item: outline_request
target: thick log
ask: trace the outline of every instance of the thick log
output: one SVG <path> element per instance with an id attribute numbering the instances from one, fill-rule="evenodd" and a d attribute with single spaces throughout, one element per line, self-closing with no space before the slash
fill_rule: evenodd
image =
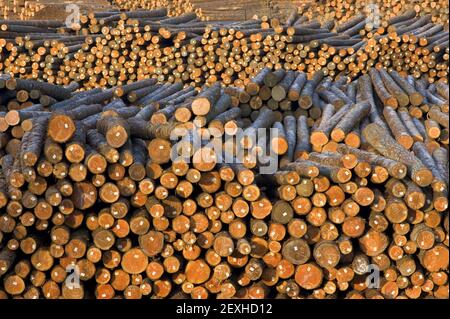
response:
<path id="1" fill-rule="evenodd" d="M 427 168 L 424 165 L 418 158 L 411 154 L 404 148 L 389 136 L 387 132 L 376 124 L 370 124 L 364 129 L 363 134 L 370 145 L 383 155 L 391 159 L 404 163 L 408 168 L 408 173 L 412 180 L 421 186 L 425 186 L 430 185 L 433 179 L 433 173 Z"/>

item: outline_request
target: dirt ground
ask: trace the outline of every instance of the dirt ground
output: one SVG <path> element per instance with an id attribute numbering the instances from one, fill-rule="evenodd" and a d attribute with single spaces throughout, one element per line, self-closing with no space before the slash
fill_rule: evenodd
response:
<path id="1" fill-rule="evenodd" d="M 201 8 L 203 12 L 213 20 L 243 20 L 252 18 L 252 16 L 256 15 L 260 16 L 265 15 L 271 17 L 277 15 L 281 10 L 281 13 L 285 12 L 300 5 L 301 3 L 310 2 L 307 0 L 240 0 L 235 1 L 213 0 L 191 0 L 194 5 Z"/>
<path id="2" fill-rule="evenodd" d="M 281 12 L 282 14 L 299 5 L 306 2 L 310 2 L 310 0 L 220 0 L 190 0 L 195 6 L 201 8 L 205 15 L 209 16 L 211 20 L 238 20 L 249 19 L 256 15 L 260 16 L 264 15 L 271 16 L 278 16 Z M 52 0 L 40 0 L 39 2 L 46 5 L 45 9 L 41 10 L 35 15 L 34 19 L 52 19 L 63 20 L 67 15 L 65 9 L 67 4 L 72 3 L 78 4 L 83 11 L 98 11 L 113 7 L 108 0 L 68 0 L 64 1 Z"/>
<path id="3" fill-rule="evenodd" d="M 73 3 L 79 5 L 82 11 L 99 11 L 108 9 L 113 7 L 108 0 L 77 0 L 73 1 L 65 0 L 67 1 L 49 0 L 40 0 L 39 2 L 46 5 L 45 9 L 40 11 L 35 15 L 34 19 L 64 20 L 67 16 L 66 8 L 67 4 Z"/>

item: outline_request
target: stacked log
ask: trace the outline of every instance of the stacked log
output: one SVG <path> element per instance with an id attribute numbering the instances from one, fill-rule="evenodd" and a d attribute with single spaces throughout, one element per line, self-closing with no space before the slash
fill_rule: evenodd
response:
<path id="1" fill-rule="evenodd" d="M 0 181 L 0 296 L 18 298 L 128 298 L 388 298 L 448 298 L 448 84 L 436 84 L 377 69 L 353 81 L 345 77 L 333 81 L 320 70 L 309 79 L 304 72 L 263 69 L 244 87 L 223 87 L 218 83 L 203 87 L 198 93 L 193 87 L 147 79 L 109 89 L 74 92 L 76 84 L 65 87 L 3 76 L 1 123 L 6 123 L 0 137 L 1 172 Z M 39 96 L 49 96 L 49 105 L 36 104 Z M 273 159 L 277 163 L 269 173 L 263 170 Z M 379 282 L 366 281 L 377 270 Z M 270 133 L 268 138 L 260 138 L 260 130 Z"/>
<path id="2" fill-rule="evenodd" d="M 437 22 L 448 25 L 449 11 L 449 4 L 445 1 L 432 1 L 428 0 L 422 1 L 405 1 L 377 0 L 371 1 L 368 7 L 367 2 L 358 0 L 349 0 L 345 1 L 321 1 L 314 5 L 307 4 L 300 7 L 300 12 L 311 18 L 315 18 L 326 21 L 332 19 L 339 23 L 350 21 L 358 14 L 366 14 L 370 13 L 374 16 L 374 20 L 379 19 L 379 23 L 385 28 L 391 19 L 395 19 L 402 11 L 407 11 L 412 13 L 417 13 L 421 16 L 430 15 L 433 22 Z"/>
<path id="3" fill-rule="evenodd" d="M 184 14 L 193 12 L 202 20 L 206 20 L 209 18 L 202 14 L 202 8 L 197 8 L 192 4 L 190 0 L 115 0 L 111 2 L 122 10 L 140 10 L 145 9 L 150 10 L 162 8 L 168 8 L 168 16 L 179 16 Z"/>
<path id="4" fill-rule="evenodd" d="M 448 34 L 443 25 L 430 22 L 430 16 L 419 17 L 407 12 L 392 20 L 388 27 L 375 28 L 368 23 L 364 15 L 359 15 L 350 21 L 336 26 L 334 21 L 319 22 L 293 12 L 286 21 L 264 17 L 252 20 L 231 22 L 217 21 L 206 22 L 199 20 L 193 12 L 170 18 L 166 9 L 142 10 L 126 12 L 114 11 L 99 12 L 82 15 L 79 23 L 69 27 L 58 21 L 1 21 L 0 46 L 2 52 L 0 70 L 20 77 L 37 79 L 60 85 L 66 85 L 73 81 L 78 82 L 85 89 L 126 84 L 147 78 L 156 78 L 160 81 L 187 83 L 197 87 L 218 82 L 243 88 L 262 68 L 305 71 L 309 79 L 319 70 L 334 79 L 344 74 L 354 79 L 369 72 L 373 66 L 399 72 L 402 76 L 413 75 L 416 79 L 426 76 L 429 82 L 447 82 L 448 68 Z"/>
<path id="5" fill-rule="evenodd" d="M 13 19 L 26 20 L 31 19 L 46 6 L 39 2 L 39 0 L 35 1 L 22 1 L 16 0 L 12 1 L 0 0 L 0 14 L 3 19 Z"/>

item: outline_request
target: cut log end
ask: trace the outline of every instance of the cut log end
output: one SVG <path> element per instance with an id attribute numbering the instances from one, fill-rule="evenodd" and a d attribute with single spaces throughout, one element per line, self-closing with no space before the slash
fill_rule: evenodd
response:
<path id="1" fill-rule="evenodd" d="M 423 99 L 424 99 L 422 95 L 421 94 L 417 92 L 414 92 L 409 96 L 410 102 L 413 106 L 419 106 L 423 103 Z"/>
<path id="2" fill-rule="evenodd" d="M 320 267 L 311 263 L 298 266 L 295 273 L 295 280 L 297 284 L 304 289 L 308 290 L 312 290 L 320 286 L 322 282 L 323 278 L 323 273 Z"/>
<path id="3" fill-rule="evenodd" d="M 415 172 L 413 178 L 417 185 L 424 187 L 431 185 L 431 184 L 433 181 L 433 176 L 432 172 L 428 169 L 424 168 L 421 168 Z"/>
<path id="4" fill-rule="evenodd" d="M 312 98 L 309 96 L 300 96 L 299 101 L 299 105 L 301 108 L 306 110 L 311 108 L 312 104 Z"/>
<path id="5" fill-rule="evenodd" d="M 399 137 L 398 137 L 397 141 L 398 141 L 400 145 L 401 145 L 405 148 L 409 150 L 412 146 L 414 144 L 414 140 L 411 136 L 407 135 L 403 135 Z"/>
<path id="6" fill-rule="evenodd" d="M 325 133 L 318 131 L 314 132 L 312 132 L 310 137 L 310 141 L 312 145 L 321 147 L 327 144 L 329 140 L 328 136 Z"/>
<path id="7" fill-rule="evenodd" d="M 109 146 L 116 148 L 119 148 L 125 144 L 128 139 L 128 133 L 124 127 L 120 126 L 116 126 L 114 127 L 109 129 L 106 134 L 105 137 Z"/>
<path id="8" fill-rule="evenodd" d="M 149 156 L 152 161 L 157 164 L 163 164 L 169 162 L 171 153 L 172 146 L 170 142 L 166 140 L 157 138 L 155 139 L 154 139 L 149 143 L 147 148 Z"/>
<path id="9" fill-rule="evenodd" d="M 19 112 L 16 110 L 11 110 L 5 115 L 4 119 L 8 125 L 13 126 L 19 124 L 20 120 Z"/>
<path id="10" fill-rule="evenodd" d="M 211 108 L 211 103 L 208 98 L 204 97 L 198 97 L 192 102 L 191 107 L 192 111 L 195 115 L 204 116 L 208 114 Z"/>
<path id="11" fill-rule="evenodd" d="M 282 137 L 276 137 L 278 138 L 273 138 L 271 141 L 271 147 L 272 151 L 279 155 L 282 155 L 286 153 L 288 149 L 288 144 L 286 139 Z"/>
<path id="12" fill-rule="evenodd" d="M 51 138 L 56 142 L 61 143 L 67 142 L 71 138 L 75 132 L 76 128 L 74 123 L 72 119 L 65 115 L 54 115 L 50 120 L 48 124 L 48 133 Z"/>

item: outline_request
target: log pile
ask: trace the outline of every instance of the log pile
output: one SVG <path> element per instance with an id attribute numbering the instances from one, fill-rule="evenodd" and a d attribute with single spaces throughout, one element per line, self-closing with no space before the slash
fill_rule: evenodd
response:
<path id="1" fill-rule="evenodd" d="M 156 79 L 144 79 L 130 84 L 78 92 L 76 81 L 64 87 L 5 76 L 1 77 L 0 146 L 2 174 L 0 180 L 0 298 L 196 298 L 448 298 L 448 85 L 373 68 L 356 80 L 343 76 L 334 80 L 321 70 L 308 79 L 307 73 L 264 68 L 243 87 L 223 87 L 217 83 L 197 89 L 180 83 L 156 83 Z M 274 170 L 267 174 L 263 170 L 273 158 L 277 161 Z M 73 269 L 77 270 L 79 285 L 74 286 L 69 278 Z M 379 271 L 378 281 L 368 282 L 373 269 Z M 268 138 L 254 138 L 261 129 L 269 133 Z"/>
<path id="2" fill-rule="evenodd" d="M 201 8 L 195 8 L 195 7 L 190 0 L 113 0 L 112 4 L 116 5 L 119 9 L 126 10 L 143 10 L 141 9 L 151 10 L 163 8 L 167 8 L 168 12 L 168 16 L 179 16 L 184 14 L 193 12 L 202 20 L 207 20 L 207 17 L 203 15 Z"/>
<path id="3" fill-rule="evenodd" d="M 344 75 L 354 78 L 368 73 L 373 66 L 397 71 L 402 75 L 412 75 L 417 79 L 425 76 L 430 83 L 448 81 L 448 33 L 442 24 L 435 24 L 429 15 L 420 17 L 412 10 L 389 20 L 389 26 L 376 28 L 368 22 L 364 15 L 357 15 L 345 23 L 337 24 L 331 19 L 322 23 L 293 12 L 285 22 L 265 17 L 253 20 L 232 22 L 214 21 L 208 22 L 202 21 L 192 12 L 176 17 L 168 17 L 166 8 L 149 11 L 143 10 L 126 12 L 114 11 L 99 12 L 82 15 L 80 23 L 69 28 L 59 21 L 0 21 L 0 71 L 19 77 L 37 79 L 61 85 L 76 81 L 85 89 L 121 85 L 152 77 L 165 82 L 182 82 L 197 87 L 218 82 L 243 88 L 262 68 L 304 71 L 310 79 L 316 71 L 322 70 L 324 74 L 333 78 Z"/>
<path id="4" fill-rule="evenodd" d="M 18 0 L 9 1 L 7 0 L 0 0 L 0 15 L 2 19 L 13 19 L 26 20 L 31 19 L 40 11 L 45 7 L 39 0 L 32 1 Z"/>
<path id="5" fill-rule="evenodd" d="M 316 18 L 323 21 L 330 19 L 340 22 L 345 22 L 352 19 L 354 16 L 362 13 L 367 15 L 370 11 L 379 18 L 383 27 L 387 27 L 389 19 L 397 16 L 403 11 L 410 10 L 416 12 L 421 16 L 430 15 L 433 22 L 441 23 L 448 26 L 449 12 L 449 6 L 448 1 L 434 0 L 427 0 L 423 1 L 415 0 L 373 0 L 369 3 L 359 0 L 347 0 L 343 1 L 319 1 L 313 5 L 309 4 L 300 7 L 300 12 L 311 18 Z"/>

